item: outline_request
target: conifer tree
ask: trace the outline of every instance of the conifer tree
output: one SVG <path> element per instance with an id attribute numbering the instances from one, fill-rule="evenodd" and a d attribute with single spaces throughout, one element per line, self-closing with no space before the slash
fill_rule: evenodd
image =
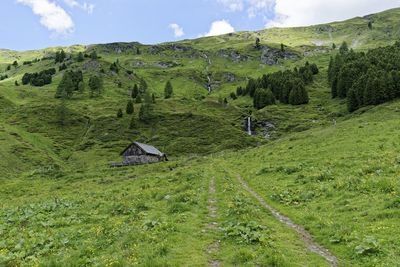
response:
<path id="1" fill-rule="evenodd" d="M 344 54 L 348 52 L 349 50 L 347 43 L 347 42 L 344 41 L 340 47 L 339 50 L 340 54 Z"/>
<path id="2" fill-rule="evenodd" d="M 165 86 L 164 93 L 165 99 L 167 99 L 171 98 L 173 93 L 173 89 L 172 85 L 170 81 L 168 81 Z"/>
<path id="3" fill-rule="evenodd" d="M 133 114 L 134 112 L 134 107 L 133 102 L 132 100 L 128 100 L 128 102 L 126 108 L 126 113 L 129 114 Z"/>
<path id="4" fill-rule="evenodd" d="M 134 99 L 136 99 L 139 94 L 139 89 L 137 84 L 135 84 L 133 88 L 131 93 L 131 97 Z"/>
<path id="5" fill-rule="evenodd" d="M 58 98 L 62 98 L 67 99 L 72 97 L 75 87 L 72 77 L 71 72 L 65 72 L 57 88 L 56 94 L 55 97 Z"/>
<path id="6" fill-rule="evenodd" d="M 255 46 L 256 49 L 260 49 L 261 45 L 260 44 L 260 38 L 257 37 L 256 39 Z"/>

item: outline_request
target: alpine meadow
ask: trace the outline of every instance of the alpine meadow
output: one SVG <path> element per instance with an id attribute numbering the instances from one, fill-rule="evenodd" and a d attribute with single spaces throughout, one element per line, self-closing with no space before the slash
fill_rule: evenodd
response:
<path id="1" fill-rule="evenodd" d="M 281 266 L 386 266 L 400 266 L 400 8 L 338 22 L 312 26 L 244 31 L 157 44 L 122 42 L 49 48 L 23 51 L 0 49 L 0 267 L 38 266 L 49 267 L 96 266 Z"/>

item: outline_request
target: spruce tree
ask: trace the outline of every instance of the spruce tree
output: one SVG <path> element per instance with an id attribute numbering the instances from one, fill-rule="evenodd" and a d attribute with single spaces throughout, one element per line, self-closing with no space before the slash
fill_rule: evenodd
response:
<path id="1" fill-rule="evenodd" d="M 139 89 L 137 84 L 135 84 L 133 88 L 131 93 L 131 97 L 134 99 L 136 99 L 139 94 Z"/>
<path id="2" fill-rule="evenodd" d="M 142 103 L 142 100 L 140 94 L 138 94 L 135 100 L 135 103 L 139 103 L 137 104 Z"/>
<path id="3" fill-rule="evenodd" d="M 57 89 L 55 97 L 58 98 L 63 98 L 67 99 L 72 97 L 75 87 L 72 77 L 71 72 L 65 72 L 57 88 Z"/>
<path id="4" fill-rule="evenodd" d="M 133 102 L 132 100 L 128 100 L 128 102 L 126 108 L 126 113 L 129 114 L 133 114 L 134 112 L 134 107 Z"/>
<path id="5" fill-rule="evenodd" d="M 168 81 L 165 86 L 164 93 L 165 99 L 167 99 L 171 98 L 173 93 L 173 89 L 172 85 L 170 81 Z"/>
<path id="6" fill-rule="evenodd" d="M 260 49 L 261 45 L 260 44 L 260 38 L 257 37 L 256 39 L 255 46 L 256 49 Z"/>
<path id="7" fill-rule="evenodd" d="M 346 54 L 349 50 L 347 43 L 347 42 L 344 41 L 340 47 L 339 50 L 340 54 Z"/>

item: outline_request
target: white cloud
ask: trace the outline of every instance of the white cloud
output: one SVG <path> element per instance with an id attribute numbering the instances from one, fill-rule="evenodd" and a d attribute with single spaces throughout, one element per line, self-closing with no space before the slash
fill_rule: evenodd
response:
<path id="1" fill-rule="evenodd" d="M 243 10 L 244 6 L 243 0 L 217 0 L 217 2 L 218 2 L 224 6 L 230 11 L 232 12 L 241 11 Z"/>
<path id="2" fill-rule="evenodd" d="M 366 0 L 340 0 L 330 1 L 308 0 L 295 1 L 291 0 L 275 0 L 276 2 L 274 9 L 275 19 L 267 23 L 267 27 L 275 26 L 279 27 L 302 26 L 310 25 L 348 19 L 353 17 L 366 15 L 371 13 L 375 13 L 383 10 L 400 6 L 400 0 L 368 0 L 366 4 Z"/>
<path id="3" fill-rule="evenodd" d="M 17 0 L 17 2 L 30 7 L 34 13 L 40 17 L 40 23 L 48 29 L 55 32 L 59 34 L 67 34 L 73 32 L 74 28 L 74 23 L 72 19 L 65 10 L 55 3 L 48 0 Z"/>
<path id="4" fill-rule="evenodd" d="M 400 0 L 333 0 L 329 1 L 323 0 L 215 0 L 225 7 L 226 11 L 233 12 L 237 12 L 246 11 L 249 18 L 253 18 L 260 15 L 267 23 L 266 27 L 270 27 L 275 26 L 279 27 L 298 26 L 303 26 L 347 19 L 372 13 L 379 12 L 391 8 L 400 7 Z M 267 19 L 272 17 L 274 19 Z"/>
<path id="5" fill-rule="evenodd" d="M 185 34 L 183 28 L 177 24 L 175 23 L 173 23 L 169 25 L 170 26 L 168 27 L 174 31 L 174 35 L 176 38 L 181 37 Z"/>
<path id="6" fill-rule="evenodd" d="M 212 22 L 209 32 L 203 35 L 204 36 L 215 36 L 230 33 L 235 31 L 234 27 L 227 21 L 225 20 L 218 20 L 220 21 L 216 21 Z"/>
<path id="7" fill-rule="evenodd" d="M 234 12 L 246 10 L 249 17 L 252 18 L 257 16 L 258 15 L 264 15 L 267 11 L 272 9 L 275 1 L 273 0 L 217 0 L 217 2 L 224 6 L 227 10 L 227 11 Z"/>
<path id="8" fill-rule="evenodd" d="M 255 17 L 260 14 L 264 14 L 271 10 L 273 8 L 275 0 L 247 0 L 248 4 L 247 12 L 249 17 L 251 18 Z M 297 0 L 299 1 L 301 0 Z"/>
<path id="9" fill-rule="evenodd" d="M 92 14 L 95 7 L 94 4 L 90 4 L 86 2 L 80 3 L 76 0 L 64 0 L 65 3 L 72 8 L 78 7 L 79 8 L 85 11 L 89 14 Z"/>

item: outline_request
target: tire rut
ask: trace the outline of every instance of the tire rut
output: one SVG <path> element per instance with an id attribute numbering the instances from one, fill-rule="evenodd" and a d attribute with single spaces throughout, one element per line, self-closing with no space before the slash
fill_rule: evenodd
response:
<path id="1" fill-rule="evenodd" d="M 209 194 L 208 205 L 207 205 L 209 213 L 209 217 L 212 221 L 206 227 L 208 231 L 217 231 L 218 229 L 218 224 L 216 220 L 218 216 L 218 210 L 216 205 L 217 201 L 215 196 L 216 192 L 215 181 L 215 177 L 212 177 L 210 181 L 209 190 Z M 220 262 L 218 260 L 214 259 L 215 254 L 218 253 L 220 245 L 220 241 L 218 240 L 210 244 L 207 248 L 207 253 L 212 259 L 208 261 L 208 266 L 213 267 L 218 267 L 220 266 Z"/>
<path id="2" fill-rule="evenodd" d="M 338 259 L 322 246 L 318 244 L 314 241 L 312 236 L 303 227 L 299 225 L 294 223 L 291 219 L 281 214 L 281 213 L 271 206 L 259 195 L 246 183 L 240 175 L 238 175 L 237 178 L 239 182 L 245 190 L 249 193 L 265 208 L 270 211 L 275 218 L 282 223 L 283 223 L 290 228 L 294 229 L 301 237 L 307 246 L 309 250 L 322 256 L 333 267 L 338 267 Z"/>

